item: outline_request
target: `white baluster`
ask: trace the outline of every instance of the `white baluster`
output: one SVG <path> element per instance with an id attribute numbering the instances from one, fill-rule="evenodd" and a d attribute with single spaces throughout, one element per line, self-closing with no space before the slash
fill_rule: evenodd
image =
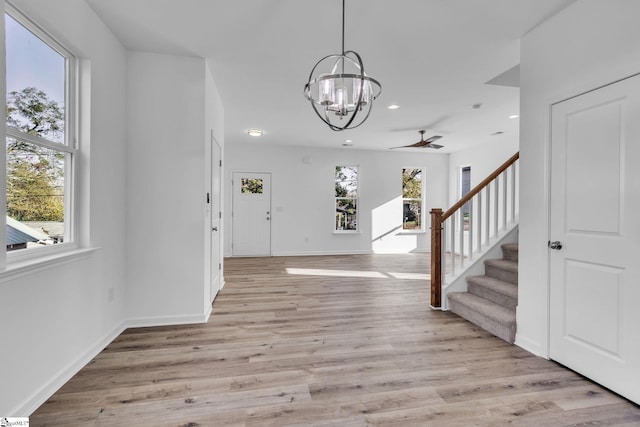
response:
<path id="1" fill-rule="evenodd" d="M 512 224 L 515 220 L 516 214 L 516 164 L 519 162 L 515 162 L 511 167 L 511 220 Z"/>
<path id="2" fill-rule="evenodd" d="M 464 213 L 463 208 L 462 208 L 458 210 L 459 214 L 459 229 L 460 253 L 461 257 L 460 260 L 460 264 L 461 270 L 464 266 L 464 262 L 465 260 L 464 253 Z"/>
<path id="3" fill-rule="evenodd" d="M 478 216 L 477 221 L 477 226 L 478 224 L 477 230 L 478 236 L 477 234 L 478 244 L 478 250 L 480 251 L 482 247 L 482 231 L 483 229 L 482 224 L 483 226 L 482 219 L 482 197 L 483 191 L 480 191 L 477 195 L 478 202 L 477 207 Z"/>
<path id="4" fill-rule="evenodd" d="M 474 211 L 473 207 L 473 203 L 476 198 L 475 196 L 469 201 L 468 226 L 468 237 L 469 259 L 470 262 L 473 258 L 473 211 Z"/>
<path id="5" fill-rule="evenodd" d="M 507 183 L 508 185 L 507 175 L 507 171 L 506 171 L 501 174 L 502 178 L 503 193 L 502 208 L 502 215 L 503 219 L 502 224 L 502 229 L 506 229 L 507 221 L 507 209 L 508 205 L 507 200 L 508 192 Z"/>

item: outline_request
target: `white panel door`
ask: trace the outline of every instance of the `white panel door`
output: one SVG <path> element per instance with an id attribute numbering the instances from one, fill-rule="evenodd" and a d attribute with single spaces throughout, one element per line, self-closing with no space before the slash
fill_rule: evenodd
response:
<path id="1" fill-rule="evenodd" d="M 221 148 L 212 136 L 212 157 L 211 190 L 211 261 L 210 266 L 211 270 L 210 297 L 212 303 L 220 289 L 222 281 L 221 275 L 222 273 L 221 268 L 222 264 L 221 251 L 221 192 Z"/>
<path id="2" fill-rule="evenodd" d="M 233 176 L 233 205 L 232 220 L 233 224 L 232 233 L 232 255 L 237 256 L 267 256 L 271 254 L 271 175 L 267 173 L 253 173 L 235 172 Z"/>
<path id="3" fill-rule="evenodd" d="M 550 246 L 550 357 L 555 360 L 640 404 L 640 247 L 640 77 L 636 76 L 559 103 L 552 107 Z"/>

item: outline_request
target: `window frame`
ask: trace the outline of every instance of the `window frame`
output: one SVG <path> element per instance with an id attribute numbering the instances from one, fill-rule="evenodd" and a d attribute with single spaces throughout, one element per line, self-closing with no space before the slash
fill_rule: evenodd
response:
<path id="1" fill-rule="evenodd" d="M 401 232 L 406 233 L 414 232 L 415 233 L 425 232 L 425 213 L 424 209 L 425 203 L 424 176 L 425 168 L 417 166 L 415 167 L 410 167 L 406 166 L 402 168 L 401 183 L 402 223 L 402 228 Z M 404 170 L 420 170 L 420 198 L 408 198 L 404 197 Z M 420 226 L 415 228 L 405 228 L 404 209 L 405 201 L 412 202 L 418 201 L 420 204 Z"/>
<path id="2" fill-rule="evenodd" d="M 360 210 L 360 202 L 359 198 L 360 192 L 360 174 L 359 165 L 347 164 L 337 164 L 334 166 L 334 195 L 333 200 L 334 224 L 334 228 L 333 232 L 336 234 L 355 234 L 360 232 L 360 222 L 359 218 Z M 337 175 L 335 172 L 335 168 L 350 168 L 356 170 L 356 177 L 355 182 L 356 186 L 355 193 L 355 197 L 337 197 L 335 194 L 335 185 L 337 182 Z M 338 229 L 338 224 L 335 218 L 337 204 L 339 200 L 353 200 L 355 207 L 355 229 Z"/>
<path id="3" fill-rule="evenodd" d="M 64 154 L 65 158 L 64 181 L 64 241 L 53 245 L 30 248 L 26 250 L 7 251 L 4 245 L 7 266 L 33 260 L 49 260 L 52 256 L 61 255 L 78 248 L 77 217 L 77 172 L 80 153 L 78 144 L 79 80 L 79 57 L 21 11 L 9 3 L 4 1 L 4 12 L 65 59 L 64 138 L 62 142 L 55 142 L 39 136 L 24 133 L 18 129 L 5 125 L 5 145 L 7 138 L 16 138 L 32 144 Z M 6 216 L 6 185 L 5 188 L 5 203 L 3 207 Z M 5 179 L 6 183 L 6 147 L 5 149 Z M 6 36 L 4 42 L 6 47 Z M 5 106 L 7 101 L 5 97 Z"/>

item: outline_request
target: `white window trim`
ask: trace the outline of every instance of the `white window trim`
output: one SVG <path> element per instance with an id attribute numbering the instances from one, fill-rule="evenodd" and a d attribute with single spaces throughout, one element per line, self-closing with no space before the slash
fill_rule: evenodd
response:
<path id="1" fill-rule="evenodd" d="M 402 223 L 402 228 L 398 234 L 421 234 L 426 233 L 425 219 L 426 221 L 425 202 L 424 179 L 425 168 L 420 166 L 406 166 L 402 168 L 402 170 L 411 169 L 419 169 L 421 172 L 421 198 L 407 198 L 401 197 L 402 203 L 402 215 L 404 215 L 404 201 L 420 201 L 421 205 L 420 217 L 420 228 L 410 229 L 404 229 L 404 217 Z M 404 193 L 404 187 L 400 190 Z"/>
<path id="2" fill-rule="evenodd" d="M 355 199 L 356 209 L 356 230 L 336 230 L 335 218 L 334 221 L 333 230 L 333 234 L 360 234 L 360 190 L 361 192 L 360 183 L 360 166 L 351 164 L 338 164 L 334 166 L 354 168 L 357 170 L 356 185 L 357 190 L 355 198 L 347 197 L 336 197 L 334 189 L 333 206 L 333 211 L 335 216 L 336 201 L 339 199 Z M 335 171 L 334 173 L 334 186 L 335 184 Z"/>
<path id="3" fill-rule="evenodd" d="M 0 273 L 0 282 L 25 274 L 45 268 L 50 268 L 76 259 L 92 252 L 96 248 L 79 248 L 79 237 L 77 231 L 78 205 L 77 201 L 78 183 L 77 173 L 80 154 L 78 148 L 79 122 L 78 118 L 79 110 L 79 61 L 77 56 L 32 20 L 25 14 L 9 2 L 4 1 L 4 11 L 58 53 L 65 58 L 65 134 L 63 143 L 56 143 L 37 136 L 26 134 L 16 129 L 5 125 L 5 137 L 15 137 L 68 155 L 68 159 L 65 163 L 64 185 L 65 189 L 64 211 L 65 241 L 54 245 L 30 248 L 28 250 L 6 251 L 6 244 L 2 252 L 2 261 L 0 265 L 4 265 L 4 269 Z M 6 215 L 6 184 L 3 210 Z M 6 151 L 2 162 L 6 164 Z"/>

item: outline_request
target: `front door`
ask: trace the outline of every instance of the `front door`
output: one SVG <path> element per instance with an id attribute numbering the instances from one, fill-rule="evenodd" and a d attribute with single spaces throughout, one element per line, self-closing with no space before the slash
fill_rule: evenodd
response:
<path id="1" fill-rule="evenodd" d="M 232 243 L 232 255 L 237 256 L 267 256 L 271 254 L 271 197 L 270 193 L 271 185 L 269 173 L 253 173 L 235 172 L 233 176 L 232 186 L 233 190 L 233 205 L 232 220 L 233 224 Z"/>
<path id="2" fill-rule="evenodd" d="M 640 76 L 635 76 L 556 104 L 552 107 L 551 142 L 551 185 L 549 261 L 550 276 L 550 357 L 555 360 L 634 401 L 640 403 L 640 261 Z"/>

